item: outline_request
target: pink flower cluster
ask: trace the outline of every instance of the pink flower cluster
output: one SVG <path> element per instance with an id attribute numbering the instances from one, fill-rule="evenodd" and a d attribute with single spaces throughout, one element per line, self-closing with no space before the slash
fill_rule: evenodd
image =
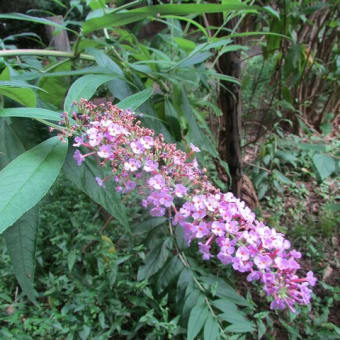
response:
<path id="1" fill-rule="evenodd" d="M 83 100 L 79 103 L 80 114 L 72 114 L 77 123 L 70 128 L 70 135 L 76 135 L 73 146 L 86 148 L 89 152 L 84 154 L 79 150 L 75 151 L 74 158 L 80 166 L 87 157 L 93 155 L 97 157 L 100 166 L 109 165 L 112 169 L 112 176 L 105 178 L 96 178 L 98 185 L 103 186 L 109 179 L 113 179 L 115 190 L 124 194 L 136 190 L 142 198 L 142 206 L 149 211 L 151 216 L 167 216 L 172 219 L 172 224 L 182 226 L 188 246 L 193 240 L 198 240 L 199 250 L 206 261 L 215 256 L 222 264 L 230 264 L 237 271 L 247 273 L 247 281 L 261 281 L 267 295 L 272 297 L 271 309 L 284 309 L 288 307 L 295 313 L 294 303 L 309 304 L 311 296 L 310 286 L 315 286 L 316 279 L 310 270 L 304 278 L 299 278 L 296 273 L 300 266 L 297 261 L 301 256 L 300 252 L 290 249 L 291 245 L 284 235 L 256 220 L 254 213 L 241 201 L 234 197 L 232 193 L 222 193 L 209 182 L 204 170 L 200 169 L 194 154 L 201 150 L 190 143 L 190 150 L 186 153 L 177 149 L 175 144 L 168 144 L 164 142 L 162 135 L 155 136 L 154 131 L 142 127 L 134 114 L 128 110 L 122 110 L 110 104 L 96 106 L 90 102 Z"/>

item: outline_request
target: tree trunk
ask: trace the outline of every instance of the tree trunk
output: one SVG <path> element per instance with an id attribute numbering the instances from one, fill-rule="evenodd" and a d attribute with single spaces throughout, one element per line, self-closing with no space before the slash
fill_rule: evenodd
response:
<path id="1" fill-rule="evenodd" d="M 241 197 L 242 162 L 241 151 L 241 99 L 240 86 L 234 83 L 221 80 L 218 97 L 219 103 L 222 113 L 219 130 L 218 139 L 218 149 L 221 159 L 228 163 L 232 182 L 231 189 L 235 196 Z M 240 51 L 224 53 L 216 64 L 216 69 L 219 73 L 240 79 L 241 62 L 240 59 Z M 208 15 L 207 17 L 209 24 L 216 27 L 223 26 L 223 18 L 221 13 Z M 227 27 L 231 28 L 237 23 L 237 18 L 228 21 Z"/>

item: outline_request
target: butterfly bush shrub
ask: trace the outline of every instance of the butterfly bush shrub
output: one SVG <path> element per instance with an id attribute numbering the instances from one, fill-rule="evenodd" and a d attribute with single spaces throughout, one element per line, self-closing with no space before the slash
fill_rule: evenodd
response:
<path id="1" fill-rule="evenodd" d="M 194 153 L 201 152 L 197 146 L 190 144 L 190 149 L 187 153 L 177 149 L 175 144 L 167 144 L 161 134 L 156 136 L 153 130 L 143 127 L 133 112 L 121 109 L 109 103 L 96 106 L 87 100 L 81 100 L 78 106 L 80 112 L 71 114 L 77 124 L 71 126 L 66 113 L 63 117 L 63 122 L 68 128 L 61 138 L 74 136 L 74 146 L 78 148 L 73 156 L 79 166 L 90 156 L 96 157 L 99 166 L 109 166 L 112 170 L 112 174 L 104 178 L 96 178 L 98 185 L 114 189 L 123 195 L 133 191 L 137 191 L 143 207 L 148 210 L 151 216 L 167 216 L 173 225 L 183 228 L 185 238 L 188 245 L 198 241 L 199 251 L 205 261 L 215 256 L 223 265 L 231 265 L 234 270 L 247 274 L 247 281 L 261 281 L 265 293 L 272 298 L 271 309 L 289 309 L 295 312 L 294 304 L 309 304 L 311 297 L 311 286 L 315 285 L 316 279 L 310 270 L 305 277 L 299 277 L 296 272 L 300 267 L 297 261 L 301 257 L 301 253 L 291 248 L 290 242 L 280 233 L 258 221 L 251 210 L 231 193 L 223 193 L 209 182 L 205 169 L 200 169 Z"/>

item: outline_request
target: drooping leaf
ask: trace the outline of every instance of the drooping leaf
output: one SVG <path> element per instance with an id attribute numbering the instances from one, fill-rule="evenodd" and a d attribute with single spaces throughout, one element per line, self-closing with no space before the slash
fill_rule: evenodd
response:
<path id="1" fill-rule="evenodd" d="M 150 98 L 154 90 L 150 87 L 140 92 L 134 94 L 124 99 L 116 105 L 122 109 L 129 109 L 133 111 L 134 111 L 144 103 Z"/>
<path id="2" fill-rule="evenodd" d="M 209 313 L 208 307 L 204 304 L 199 304 L 194 307 L 191 311 L 188 324 L 187 335 L 187 339 L 189 340 L 193 340 L 199 333 L 203 327 L 204 324 L 210 312 Z"/>
<path id="3" fill-rule="evenodd" d="M 176 141 L 180 141 L 182 139 L 180 123 L 179 122 L 179 116 L 170 100 L 166 99 L 165 98 L 164 106 L 166 119 L 168 123 L 171 132 Z"/>
<path id="4" fill-rule="evenodd" d="M 36 293 L 33 287 L 34 277 L 34 258 L 36 234 L 39 221 L 39 209 L 37 205 L 28 211 L 10 227 L 6 230 L 3 234 L 16 277 L 24 293 L 28 296 L 31 301 L 36 303 Z"/>
<path id="5" fill-rule="evenodd" d="M 219 334 L 219 327 L 218 323 L 214 317 L 211 316 L 213 315 L 209 315 L 205 323 L 204 328 L 204 340 L 214 340 L 218 338 Z"/>
<path id="6" fill-rule="evenodd" d="M 50 20 L 44 18 L 36 17 L 31 16 L 20 13 L 10 13 L 6 14 L 0 14 L 0 19 L 4 19 L 8 20 L 9 19 L 23 21 L 27 21 L 35 23 L 38 23 L 55 27 L 63 30 L 67 29 L 66 26 L 62 25 Z"/>
<path id="7" fill-rule="evenodd" d="M 74 101 L 78 102 L 82 98 L 86 99 L 90 99 L 96 91 L 99 86 L 115 78 L 115 76 L 110 74 L 99 74 L 95 75 L 89 74 L 91 75 L 85 75 L 78 79 L 74 82 L 69 90 L 65 99 L 64 105 L 64 109 L 67 113 L 70 111 Z"/>
<path id="8" fill-rule="evenodd" d="M 158 276 L 157 283 L 158 290 L 161 292 L 162 291 L 172 283 L 176 280 L 179 275 L 184 268 L 183 264 L 177 256 L 175 256 L 168 261 L 160 272 Z"/>
<path id="9" fill-rule="evenodd" d="M 333 158 L 325 154 L 317 153 L 312 158 L 313 162 L 321 181 L 322 181 L 331 175 L 336 169 L 336 164 Z"/>
<path id="10" fill-rule="evenodd" d="M 27 212 L 12 226 L 7 229 L 3 234 L 8 250 L 16 277 L 24 293 L 30 298 L 32 302 L 35 302 L 35 293 L 33 288 L 34 268 L 34 263 L 35 241 L 38 224 L 38 207 L 36 206 Z M 0 145 L 2 146 L 0 150 L 0 169 L 7 165 L 12 160 L 25 151 L 25 149 L 22 143 L 5 119 L 1 119 L 0 122 Z"/>
<path id="11" fill-rule="evenodd" d="M 23 215 L 27 211 L 37 204 L 46 193 L 54 182 L 61 168 L 65 158 L 67 150 L 67 143 L 62 143 L 57 137 L 53 137 L 20 155 L 0 171 L 0 234 L 4 231 Z"/>
<path id="12" fill-rule="evenodd" d="M 237 0 L 230 0 L 228 4 L 221 5 L 207 4 L 186 4 L 162 5 L 146 6 L 124 12 L 107 14 L 103 16 L 85 21 L 83 25 L 84 32 L 87 33 L 107 27 L 116 27 L 142 20 L 148 17 L 156 17 L 160 15 L 187 15 L 207 13 L 213 13 L 236 10 L 249 9 L 250 7 L 243 4 Z"/>
<path id="13" fill-rule="evenodd" d="M 139 268 L 137 278 L 139 280 L 143 280 L 149 278 L 160 270 L 166 262 L 169 256 L 172 243 L 172 238 L 168 237 L 163 241 L 155 246 L 155 247 L 151 249 L 145 260 L 145 265 Z"/>
<path id="14" fill-rule="evenodd" d="M 40 87 L 33 85 L 21 80 L 0 80 L 0 89 L 7 88 L 25 88 L 41 90 L 44 91 Z"/>
<path id="15" fill-rule="evenodd" d="M 129 224 L 124 205 L 123 205 L 119 196 L 113 189 L 109 191 L 98 185 L 95 179 L 97 177 L 104 178 L 105 174 L 103 168 L 98 167 L 92 159 L 88 159 L 80 166 L 78 166 L 73 158 L 75 148 L 70 148 L 64 164 L 63 171 L 67 178 L 73 182 L 76 187 L 84 192 L 93 200 L 100 205 L 123 225 L 127 228 L 129 228 Z"/>
<path id="16" fill-rule="evenodd" d="M 59 112 L 54 111 L 46 109 L 38 108 L 23 108 L 19 107 L 21 108 L 7 108 L 0 110 L 0 118 L 3 117 L 20 117 L 25 118 L 42 119 L 56 121 L 60 121 L 61 117 Z"/>

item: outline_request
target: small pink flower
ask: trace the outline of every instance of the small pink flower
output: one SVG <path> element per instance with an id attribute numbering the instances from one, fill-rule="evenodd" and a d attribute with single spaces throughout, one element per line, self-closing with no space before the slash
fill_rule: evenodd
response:
<path id="1" fill-rule="evenodd" d="M 98 185 L 102 187 L 104 186 L 103 183 L 104 183 L 102 179 L 98 177 L 95 177 L 95 179 Z"/>
<path id="2" fill-rule="evenodd" d="M 141 167 L 141 162 L 138 160 L 132 158 L 125 162 L 124 165 L 124 169 L 127 171 L 135 172 L 137 170 Z"/>
<path id="3" fill-rule="evenodd" d="M 191 143 L 190 142 L 190 147 L 193 152 L 200 152 L 201 150 L 193 144 Z"/>
<path id="4" fill-rule="evenodd" d="M 152 172 L 158 169 L 158 163 L 149 159 L 148 158 L 145 162 L 143 169 L 147 172 Z"/>
<path id="5" fill-rule="evenodd" d="M 76 161 L 78 166 L 80 166 L 85 159 L 85 156 L 81 154 L 82 153 L 78 150 L 77 149 L 74 153 L 73 157 Z"/>
<path id="6" fill-rule="evenodd" d="M 187 189 L 184 185 L 180 184 L 176 184 L 175 187 L 175 195 L 180 198 L 185 196 L 188 190 Z"/>
<path id="7" fill-rule="evenodd" d="M 236 253 L 236 257 L 243 261 L 247 261 L 249 258 L 249 251 L 247 247 L 243 246 L 239 247 Z"/>
<path id="8" fill-rule="evenodd" d="M 138 155 L 142 154 L 145 150 L 145 149 L 141 142 L 137 141 L 134 141 L 130 143 L 131 148 L 134 153 Z"/>
<path id="9" fill-rule="evenodd" d="M 154 145 L 154 141 L 152 137 L 150 136 L 145 136 L 140 139 L 140 143 L 142 144 L 145 149 L 152 149 L 150 148 Z"/>
<path id="10" fill-rule="evenodd" d="M 165 181 L 162 175 L 159 174 L 152 177 L 148 180 L 148 185 L 153 188 L 157 190 L 160 190 L 165 187 Z"/>

